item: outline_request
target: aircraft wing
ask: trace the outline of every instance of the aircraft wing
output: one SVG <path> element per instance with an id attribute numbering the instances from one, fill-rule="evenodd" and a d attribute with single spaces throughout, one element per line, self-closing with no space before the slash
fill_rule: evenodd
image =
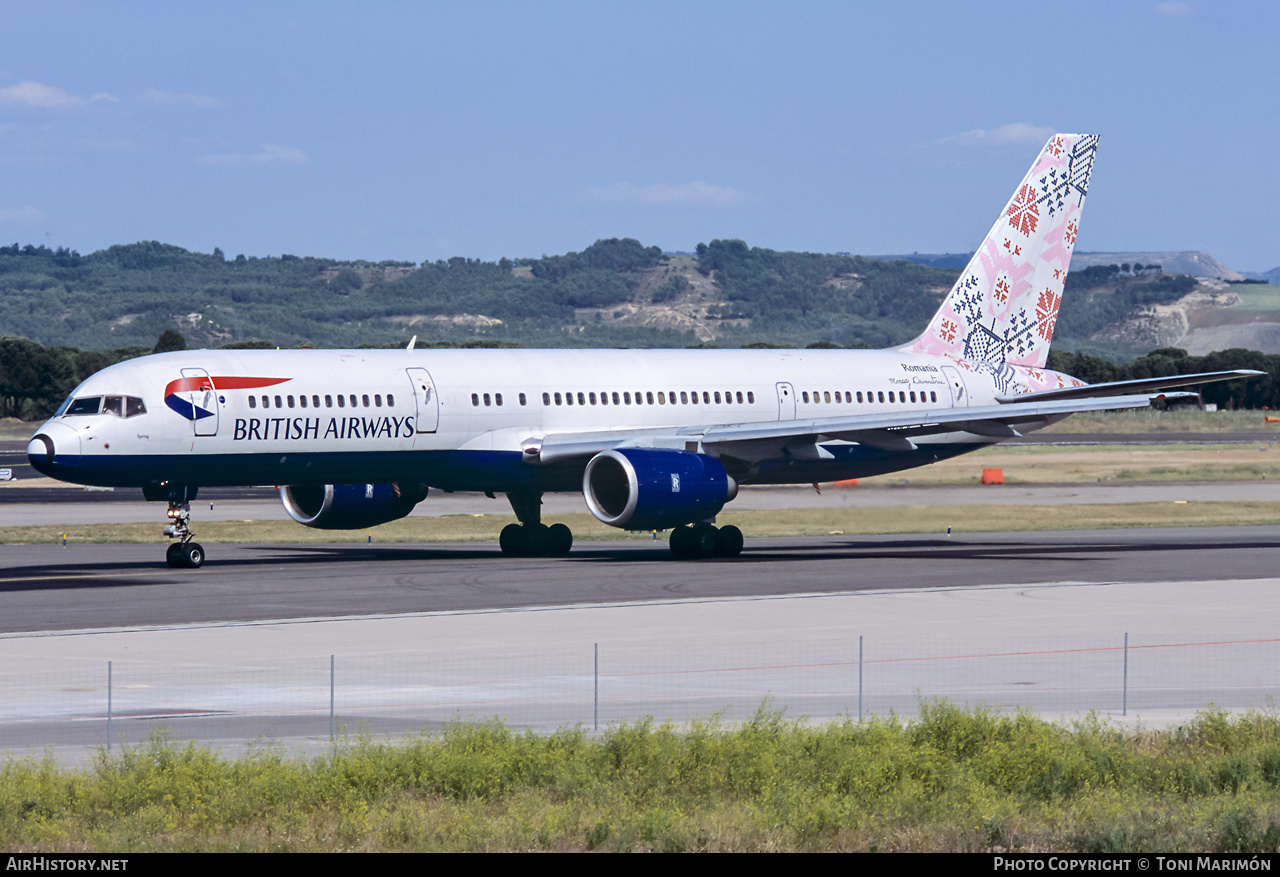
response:
<path id="1" fill-rule="evenodd" d="M 1263 371 L 1248 369 L 1238 369 L 1229 371 L 1202 373 L 1111 382 L 1020 394 L 998 396 L 997 401 L 1004 403 L 1021 403 L 1031 401 L 1045 401 L 1084 398 L 1089 397 L 1155 392 L 1161 390 L 1264 375 Z"/>
<path id="2" fill-rule="evenodd" d="M 601 432 L 552 434 L 523 443 L 526 462 L 548 464 L 592 456 L 604 450 L 627 447 L 685 448 L 700 445 L 704 452 L 747 459 L 755 458 L 768 445 L 776 450 L 784 445 L 805 457 L 804 446 L 814 447 L 819 439 L 847 440 L 887 450 L 913 450 L 912 438 L 948 432 L 964 432 L 992 438 L 1012 438 L 1020 435 L 1016 427 L 1021 424 L 1042 422 L 1050 417 L 1090 411 L 1149 407 L 1153 397 L 1145 394 L 1085 399 L 1022 401 L 975 407 L 899 411 L 809 419 Z M 820 456 L 816 451 L 806 455 Z"/>

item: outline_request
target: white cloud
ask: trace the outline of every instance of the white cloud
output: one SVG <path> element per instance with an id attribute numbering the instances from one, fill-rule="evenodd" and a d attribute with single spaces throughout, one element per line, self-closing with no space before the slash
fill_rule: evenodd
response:
<path id="1" fill-rule="evenodd" d="M 1153 7 L 1153 11 L 1158 15 L 1168 17 L 1184 17 L 1190 15 L 1193 11 L 1191 4 L 1184 2 L 1160 2 Z"/>
<path id="2" fill-rule="evenodd" d="M 201 109 L 215 109 L 223 106 L 222 101 L 212 97 L 191 93 L 171 93 L 148 87 L 143 93 L 139 99 L 142 104 L 157 106 L 186 107 Z"/>
<path id="3" fill-rule="evenodd" d="M 47 215 L 42 211 L 30 206 L 25 206 L 20 208 L 0 208 L 0 222 L 11 223 L 24 223 L 28 224 L 41 223 L 47 219 Z"/>
<path id="4" fill-rule="evenodd" d="M 0 90 L 0 104 L 21 105 L 45 108 L 54 108 L 76 106 L 83 104 L 84 100 L 60 88 L 33 81 L 26 81 Z"/>
<path id="5" fill-rule="evenodd" d="M 81 106 L 87 103 L 105 102 L 118 103 L 120 99 L 108 93 L 97 93 L 91 96 L 88 101 L 61 88 L 34 81 L 26 81 L 4 88 L 0 88 L 0 105 L 15 105 L 42 108 L 64 108 Z"/>
<path id="6" fill-rule="evenodd" d="M 975 146 L 1023 143 L 1042 145 L 1057 131 L 1053 127 L 1038 126 L 1024 122 L 1006 124 L 990 130 L 977 129 L 942 139 L 938 143 L 944 145 Z"/>
<path id="7" fill-rule="evenodd" d="M 593 202 L 624 203 L 648 206 L 731 206 L 742 203 L 744 196 L 734 188 L 695 181 L 682 184 L 654 184 L 641 186 L 629 183 L 617 183 L 601 187 L 591 187 L 583 192 L 584 199 Z"/>
<path id="8" fill-rule="evenodd" d="M 212 166 L 261 166 L 277 164 L 299 164 L 309 161 L 309 156 L 303 151 L 295 147 L 272 144 L 265 144 L 258 153 L 238 153 L 208 154 L 197 157 L 197 161 L 202 164 Z"/>

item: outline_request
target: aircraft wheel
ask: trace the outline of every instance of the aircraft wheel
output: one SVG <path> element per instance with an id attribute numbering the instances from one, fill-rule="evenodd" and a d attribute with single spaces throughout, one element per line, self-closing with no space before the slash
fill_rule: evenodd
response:
<path id="1" fill-rule="evenodd" d="M 512 523 L 504 527 L 500 534 L 499 543 L 502 554 L 510 556 L 517 556 L 522 553 L 524 531 L 521 525 Z"/>
<path id="2" fill-rule="evenodd" d="M 571 530 L 561 522 L 550 526 L 546 533 L 546 543 L 548 547 L 548 554 L 552 556 L 564 556 L 569 554 L 572 547 L 573 538 Z"/>
<path id="3" fill-rule="evenodd" d="M 719 556 L 729 558 L 740 556 L 744 543 L 744 538 L 740 529 L 733 525 L 729 525 L 719 529 L 716 535 L 716 552 Z"/>
<path id="4" fill-rule="evenodd" d="M 166 552 L 166 560 L 169 567 L 174 568 L 178 568 L 185 565 L 182 555 L 183 547 L 181 543 L 176 542 L 170 544 Z"/>
<path id="5" fill-rule="evenodd" d="M 689 559 L 694 556 L 693 539 L 693 533 L 692 528 L 685 526 L 679 526 L 672 529 L 669 539 L 669 544 L 672 555 L 675 559 L 682 560 Z"/>
<path id="6" fill-rule="evenodd" d="M 717 551 L 717 541 L 718 529 L 711 524 L 697 524 L 692 527 L 691 544 L 692 556 L 698 558 L 706 558 L 714 556 Z"/>
<path id="7" fill-rule="evenodd" d="M 205 553 L 201 544 L 190 542 L 182 546 L 182 550 L 180 554 L 184 566 L 191 568 L 199 568 L 203 564 L 205 557 Z"/>

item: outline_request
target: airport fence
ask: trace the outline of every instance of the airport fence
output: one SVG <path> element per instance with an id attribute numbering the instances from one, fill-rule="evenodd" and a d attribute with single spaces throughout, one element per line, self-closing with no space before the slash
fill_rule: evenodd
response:
<path id="1" fill-rule="evenodd" d="M 527 652 L 497 650 L 483 659 L 445 655 L 325 656 L 249 665 L 235 662 L 166 664 L 128 659 L 0 673 L 0 752 L 25 752 L 45 746 L 138 744 L 162 728 L 172 739 L 219 743 L 314 741 L 359 734 L 399 735 L 437 728 L 450 721 L 502 721 L 512 727 L 545 730 L 580 724 L 591 730 L 646 717 L 678 723 L 715 716 L 728 723 L 746 719 L 766 702 L 789 718 L 819 721 L 889 714 L 914 715 L 923 701 L 944 698 L 956 704 L 1006 710 L 1025 708 L 1047 717 L 1089 713 L 1112 716 L 1194 712 L 1212 705 L 1226 709 L 1268 708 L 1280 690 L 1280 638 L 1208 637 L 1198 641 L 1146 642 L 1124 636 L 1054 641 L 1036 640 L 884 642 L 869 638 L 751 647 L 642 649 L 589 643 Z"/>

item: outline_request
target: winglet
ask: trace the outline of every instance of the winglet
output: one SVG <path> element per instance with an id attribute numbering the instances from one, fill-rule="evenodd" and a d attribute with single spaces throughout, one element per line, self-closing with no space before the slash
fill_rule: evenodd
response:
<path id="1" fill-rule="evenodd" d="M 1005 363 L 1039 368 L 1045 365 L 1099 139 L 1097 135 L 1057 134 L 1051 137 L 923 334 L 902 349 L 910 352 L 942 355 L 999 366 Z"/>
<path id="2" fill-rule="evenodd" d="M 418 335 L 414 335 L 408 343 L 406 349 L 407 350 L 413 350 L 415 347 Z"/>

